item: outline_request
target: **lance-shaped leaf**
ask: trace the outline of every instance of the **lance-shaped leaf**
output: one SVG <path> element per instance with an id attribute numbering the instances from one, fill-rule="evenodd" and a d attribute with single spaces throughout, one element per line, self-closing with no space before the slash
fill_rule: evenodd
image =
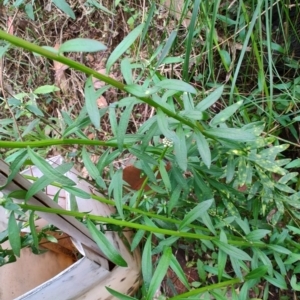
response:
<path id="1" fill-rule="evenodd" d="M 198 218 L 205 212 L 209 209 L 213 202 L 213 199 L 209 199 L 200 203 L 189 212 L 185 217 L 181 223 L 179 227 L 179 230 L 181 230 L 186 226 L 190 224 L 195 220 Z"/>
<path id="2" fill-rule="evenodd" d="M 124 38 L 122 42 L 117 46 L 111 54 L 107 61 L 106 70 L 107 70 L 107 74 L 109 74 L 110 69 L 112 66 L 129 47 L 134 43 L 137 38 L 141 33 L 143 29 L 144 25 L 145 24 L 141 24 L 138 26 Z"/>
<path id="3" fill-rule="evenodd" d="M 27 150 L 31 160 L 40 170 L 43 174 L 54 181 L 56 181 L 63 185 L 71 186 L 76 185 L 76 183 L 70 179 L 66 177 L 56 170 L 47 162 L 42 158 L 38 156 L 35 152 L 28 147 Z"/>
<path id="4" fill-rule="evenodd" d="M 94 240 L 102 251 L 107 257 L 109 260 L 119 266 L 123 267 L 127 267 L 127 264 L 118 251 L 111 245 L 109 241 L 106 237 L 101 231 L 97 229 L 93 222 L 89 219 L 87 219 L 87 226 Z"/>

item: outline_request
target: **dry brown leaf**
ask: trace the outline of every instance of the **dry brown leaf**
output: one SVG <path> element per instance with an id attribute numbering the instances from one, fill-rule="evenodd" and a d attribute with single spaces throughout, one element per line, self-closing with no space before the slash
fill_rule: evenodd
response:
<path id="1" fill-rule="evenodd" d="M 14 33 L 13 18 L 11 17 L 9 17 L 7 21 L 7 25 L 8 33 L 12 35 L 14 34 Z"/>
<path id="2" fill-rule="evenodd" d="M 54 61 L 55 78 L 55 82 L 56 86 L 58 86 L 63 94 L 67 94 L 67 93 L 69 89 L 67 81 L 65 74 L 65 70 L 68 69 L 68 66 L 61 63 L 57 61 Z M 57 51 L 61 45 L 57 44 L 54 47 Z"/>
<path id="3" fill-rule="evenodd" d="M 108 106 L 106 99 L 104 96 L 100 96 L 97 100 L 97 104 L 99 108 L 104 108 Z"/>

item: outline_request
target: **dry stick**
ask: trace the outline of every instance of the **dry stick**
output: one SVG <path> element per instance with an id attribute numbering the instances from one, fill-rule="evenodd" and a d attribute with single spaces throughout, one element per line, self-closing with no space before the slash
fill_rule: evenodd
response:
<path id="1" fill-rule="evenodd" d="M 17 121 L 13 112 L 11 108 L 8 103 L 5 90 L 4 87 L 3 79 L 4 61 L 4 55 L 3 55 L 0 61 L 0 86 L 2 90 L 3 101 L 4 101 L 6 106 L 7 106 L 10 113 L 12 117 L 14 124 L 19 136 L 20 140 L 23 141 L 21 133 L 18 126 Z M 7 30 L 7 32 L 8 34 L 14 21 L 17 15 L 18 11 L 18 9 L 17 9 Z"/>

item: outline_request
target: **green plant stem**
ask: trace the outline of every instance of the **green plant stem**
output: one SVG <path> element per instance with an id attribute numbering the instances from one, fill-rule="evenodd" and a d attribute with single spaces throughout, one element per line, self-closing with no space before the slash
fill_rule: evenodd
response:
<path id="1" fill-rule="evenodd" d="M 214 284 L 206 286 L 201 288 L 195 289 L 185 293 L 179 295 L 168 299 L 171 300 L 177 300 L 200 294 L 211 290 L 218 289 L 224 287 L 230 286 L 234 284 L 241 283 L 242 281 L 241 279 L 237 278 Z"/>
<path id="2" fill-rule="evenodd" d="M 116 225 L 121 227 L 125 227 L 143 230 L 150 232 L 162 234 L 172 236 L 176 236 L 186 238 L 190 238 L 200 240 L 208 240 L 212 241 L 215 240 L 219 240 L 218 238 L 209 236 L 185 232 L 171 230 L 155 227 L 145 225 L 116 219 L 108 217 L 105 217 L 78 212 L 63 210 L 65 209 L 57 209 L 51 208 L 17 203 L 22 209 L 27 210 L 39 211 L 54 214 L 66 215 L 80 218 L 84 218 L 88 217 L 92 220 L 98 221 L 103 223 Z M 228 244 L 236 245 L 240 247 L 251 247 L 266 248 L 267 244 L 260 242 L 249 242 L 233 240 L 228 240 Z"/>
<path id="3" fill-rule="evenodd" d="M 13 35 L 7 33 L 0 29 L 0 38 L 7 41 L 16 46 L 41 55 L 49 59 L 57 61 L 69 66 L 71 68 L 75 69 L 84 73 L 90 76 L 91 75 L 100 80 L 122 91 L 126 92 L 126 85 L 108 76 L 102 74 L 84 65 L 66 57 L 62 55 L 52 52 L 32 43 L 26 41 Z M 150 98 L 146 97 L 136 97 L 149 105 L 157 109 L 160 108 L 167 116 L 171 117 L 188 126 L 194 129 L 196 128 L 202 132 L 203 132 L 203 128 L 199 122 L 194 123 L 179 115 L 179 114 L 168 109 L 163 105 L 157 102 Z"/>
<path id="4" fill-rule="evenodd" d="M 181 224 L 182 220 L 179 220 L 168 217 L 154 213 L 149 212 L 141 210 L 142 209 L 134 208 L 123 204 L 122 209 L 129 211 L 134 214 L 136 214 L 140 216 L 146 216 L 152 219 L 157 219 L 166 222 L 179 225 Z M 90 193 L 90 197 L 95 200 L 105 204 L 110 205 L 114 207 L 116 206 L 116 203 L 112 200 L 107 199 Z M 209 229 L 198 225 L 193 224 L 189 224 L 186 226 L 194 230 L 200 230 L 208 233 L 212 232 Z M 26 179 L 34 181 L 35 181 L 39 178 L 33 176 L 27 175 L 23 175 Z M 60 184 L 52 181 L 51 185 L 59 188 L 61 189 L 65 188 Z M 245 237 L 238 237 L 234 236 L 237 240 L 245 241 Z M 229 239 L 233 236 L 228 235 Z M 299 247 L 300 249 L 300 244 Z"/>
<path id="5" fill-rule="evenodd" d="M 84 65 L 66 57 L 62 55 L 51 51 L 29 42 L 13 35 L 9 34 L 4 31 L 0 30 L 0 38 L 7 41 L 16 46 L 38 54 L 43 56 L 49 59 L 57 61 L 67 65 L 72 68 L 80 71 L 86 74 L 91 75 L 100 80 L 119 89 L 124 90 L 124 84 L 108 76 L 102 74 Z"/>
<path id="6" fill-rule="evenodd" d="M 118 147 L 118 146 L 117 142 L 104 141 L 83 139 L 48 139 L 50 140 L 30 141 L 23 142 L 7 141 L 0 141 L 0 148 L 25 148 L 29 147 L 33 148 L 40 147 L 46 147 L 54 145 L 84 145 L 99 146 L 114 147 Z M 124 147 L 128 147 L 125 144 Z"/>
<path id="7" fill-rule="evenodd" d="M 144 211 L 140 209 L 131 207 L 126 205 L 124 205 L 121 207 L 125 210 L 130 211 L 130 212 L 138 215 L 147 216 L 151 218 L 157 219 L 162 221 L 180 225 L 182 220 L 178 220 L 161 215 L 160 215 L 153 213 Z M 116 204 L 113 200 L 109 200 L 103 197 L 98 196 L 90 193 L 90 197 L 95 200 L 108 205 L 115 207 L 117 205 Z M 186 226 L 193 229 L 197 229 L 205 232 L 210 233 L 210 230 L 204 227 L 198 225 L 190 224 Z M 23 175 L 26 179 L 31 180 L 36 182 L 37 178 L 32 176 L 27 175 Z M 63 185 L 54 182 L 50 184 L 61 189 L 63 189 Z"/>

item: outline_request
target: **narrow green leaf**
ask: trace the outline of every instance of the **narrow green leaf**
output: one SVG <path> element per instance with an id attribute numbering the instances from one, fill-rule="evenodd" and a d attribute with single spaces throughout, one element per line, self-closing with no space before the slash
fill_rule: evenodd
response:
<path id="1" fill-rule="evenodd" d="M 180 264 L 174 255 L 172 254 L 171 260 L 170 262 L 170 266 L 172 270 L 173 270 L 177 277 L 189 291 L 190 288 L 189 283 L 186 277 L 185 273 L 182 268 Z"/>
<path id="2" fill-rule="evenodd" d="M 6 44 L 5 46 L 1 46 L 0 49 L 0 58 L 4 57 L 3 56 L 9 48 L 10 46 L 10 44 Z"/>
<path id="3" fill-rule="evenodd" d="M 294 292 L 295 291 L 300 291 L 300 284 L 297 284 L 297 278 L 295 274 L 294 274 L 291 279 L 290 282 L 291 286 Z"/>
<path id="4" fill-rule="evenodd" d="M 39 87 L 32 92 L 35 94 L 47 94 L 61 90 L 59 88 L 53 85 L 44 85 Z"/>
<path id="5" fill-rule="evenodd" d="M 300 228 L 295 227 L 290 225 L 285 226 L 290 230 L 288 231 L 292 231 L 294 233 L 292 234 L 296 234 L 300 235 Z"/>
<path id="6" fill-rule="evenodd" d="M 287 271 L 288 271 L 285 266 L 282 259 L 280 254 L 276 252 L 274 253 L 273 253 L 276 263 L 276 265 L 279 269 L 280 270 L 280 274 L 283 274 L 281 275 L 285 276 L 287 275 Z M 296 270 L 295 273 L 297 273 Z"/>
<path id="7" fill-rule="evenodd" d="M 41 121 L 37 118 L 35 119 L 28 124 L 28 125 L 23 132 L 21 136 L 24 137 L 30 133 L 32 133 L 40 122 Z"/>
<path id="8" fill-rule="evenodd" d="M 171 183 L 169 177 L 169 176 L 165 167 L 165 165 L 163 161 L 161 160 L 159 164 L 159 172 L 161 176 L 163 182 L 166 189 L 169 191 L 171 190 Z"/>
<path id="9" fill-rule="evenodd" d="M 178 141 L 177 134 L 176 136 L 175 132 L 170 130 L 169 128 L 168 119 L 161 109 L 157 109 L 157 123 L 159 128 L 164 136 L 173 142 L 173 143 L 177 143 Z"/>
<path id="10" fill-rule="evenodd" d="M 145 230 L 143 230 L 139 229 L 135 234 L 133 240 L 132 238 L 131 247 L 130 249 L 132 253 L 133 252 L 139 244 L 142 239 L 143 238 L 145 234 Z"/>
<path id="11" fill-rule="evenodd" d="M 159 87 L 155 87 L 147 89 L 146 87 L 133 83 L 134 84 L 127 85 L 124 87 L 127 92 L 137 97 L 148 97 L 152 94 L 157 92 L 160 88 Z"/>
<path id="12" fill-rule="evenodd" d="M 269 275 L 273 275 L 273 271 L 274 271 L 273 269 L 271 260 L 269 258 L 264 252 L 257 248 L 252 248 L 252 252 L 253 251 L 256 256 L 257 254 L 257 256 L 264 265 L 268 267 L 268 273 Z"/>
<path id="13" fill-rule="evenodd" d="M 246 299 L 248 300 L 249 298 L 250 291 L 251 289 L 250 282 L 248 281 L 246 282 L 245 282 L 239 292 L 239 296 L 238 298 L 239 300 Z M 241 279 L 242 281 L 242 277 L 238 277 Z M 263 299 L 265 300 L 265 298 Z"/>
<path id="14" fill-rule="evenodd" d="M 8 198 L 9 197 L 17 199 L 22 199 L 22 200 L 24 199 L 26 195 L 26 191 L 24 190 L 16 190 L 12 191 L 12 192 L 8 194 Z"/>
<path id="15" fill-rule="evenodd" d="M 297 253 L 293 253 L 289 255 L 284 263 L 285 265 L 294 264 L 296 261 L 300 261 L 300 254 Z"/>
<path id="16" fill-rule="evenodd" d="M 37 116 L 43 117 L 44 115 L 42 111 L 35 105 L 28 104 L 30 105 L 25 105 L 25 109 Z"/>
<path id="17" fill-rule="evenodd" d="M 157 7 L 155 2 L 152 2 L 151 6 L 147 11 L 147 19 L 144 28 L 143 28 L 141 37 L 140 42 L 140 48 L 143 44 L 146 36 L 147 36 L 149 28 L 151 24 L 152 19 L 153 21 L 153 16 L 154 12 L 156 12 Z M 117 1 L 120 2 L 119 0 Z M 149 4 L 150 6 L 150 3 Z"/>
<path id="18" fill-rule="evenodd" d="M 109 10 L 105 7 L 99 3 L 98 2 L 97 0 L 87 0 L 87 2 L 85 3 L 87 3 L 94 6 L 100 10 L 106 13 L 114 16 L 116 14 L 114 13 L 113 12 Z"/>
<path id="19" fill-rule="evenodd" d="M 111 126 L 111 129 L 114 136 L 117 136 L 117 130 L 118 126 L 117 125 L 117 121 L 115 108 L 115 104 L 114 102 L 111 106 L 110 104 L 109 115 L 109 122 Z"/>
<path id="20" fill-rule="evenodd" d="M 185 111 L 180 111 L 179 114 L 184 117 L 191 120 L 201 120 L 203 119 L 203 115 L 205 115 L 201 112 L 196 110 L 183 110 Z"/>
<path id="21" fill-rule="evenodd" d="M 62 11 L 74 20 L 76 19 L 75 16 L 74 12 L 73 11 L 69 5 L 65 0 L 52 0 L 53 3 Z"/>
<path id="22" fill-rule="evenodd" d="M 39 245 L 39 242 L 37 233 L 34 220 L 35 216 L 35 212 L 33 211 L 30 212 L 29 223 L 30 231 L 32 236 L 33 242 L 35 248 L 38 249 Z"/>
<path id="23" fill-rule="evenodd" d="M 191 20 L 190 20 L 188 28 L 188 36 L 187 38 L 184 56 L 185 58 L 183 66 L 183 79 L 187 81 L 189 77 L 190 69 L 190 59 L 192 55 L 191 56 L 192 49 L 193 51 L 194 43 L 195 33 L 197 29 L 195 27 L 199 19 L 199 11 L 201 0 L 194 0 L 192 6 L 193 8 Z M 187 14 L 187 10 L 191 2 L 187 1 L 183 1 L 182 4 L 185 4 L 183 8 L 184 12 L 180 12 L 182 17 L 183 16 Z M 173 2 L 173 9 L 174 7 L 176 12 L 178 8 L 175 4 L 177 2 Z M 207 51 L 210 52 L 212 51 Z"/>
<path id="24" fill-rule="evenodd" d="M 98 98 L 94 89 L 92 78 L 92 76 L 89 76 L 86 81 L 84 90 L 86 107 L 88 114 L 93 125 L 99 130 L 100 130 L 100 115 L 97 103 L 97 98 Z"/>
<path id="25" fill-rule="evenodd" d="M 228 158 L 226 169 L 226 184 L 230 183 L 233 179 L 235 174 L 235 165 L 236 163 L 234 158 L 233 155 L 230 155 Z"/>
<path id="26" fill-rule="evenodd" d="M 154 223 L 152 219 L 151 219 L 146 216 L 145 215 L 143 219 L 144 219 L 145 226 L 146 225 L 150 227 L 154 227 L 158 228 L 159 227 L 155 224 L 157 223 Z M 154 234 L 158 239 L 163 240 L 164 240 L 164 235 L 160 233 L 154 233 Z"/>
<path id="27" fill-rule="evenodd" d="M 213 224 L 209 214 L 208 215 L 207 211 L 204 211 L 202 215 L 199 217 L 203 220 L 202 221 L 205 225 L 210 231 L 212 234 L 216 235 L 216 231 Z"/>
<path id="28" fill-rule="evenodd" d="M 27 3 L 25 6 L 25 11 L 28 17 L 33 21 L 35 21 L 34 14 L 33 5 L 31 3 Z"/>
<path id="29" fill-rule="evenodd" d="M 117 250 L 111 245 L 109 241 L 106 237 L 101 231 L 97 229 L 93 222 L 88 218 L 87 221 L 87 226 L 93 238 L 101 250 L 108 259 L 115 264 L 122 267 L 127 267 L 127 263 L 126 262 L 121 256 Z"/>
<path id="30" fill-rule="evenodd" d="M 197 93 L 197 90 L 191 85 L 183 81 L 176 79 L 163 79 L 163 80 L 157 83 L 156 84 L 155 86 L 169 90 L 173 90 L 185 92 L 195 94 Z"/>
<path id="31" fill-rule="evenodd" d="M 178 142 L 174 143 L 174 147 L 175 155 L 176 160 L 180 168 L 184 171 L 186 171 L 187 167 L 187 150 L 185 134 L 181 125 L 180 124 L 177 128 L 176 133 L 178 138 Z"/>
<path id="32" fill-rule="evenodd" d="M 241 271 L 241 261 L 237 259 L 232 256 L 229 256 L 230 261 L 235 274 L 236 274 L 236 275 L 239 279 L 243 280 L 243 275 Z"/>
<path id="33" fill-rule="evenodd" d="M 127 85 L 132 85 L 134 83 L 132 74 L 132 70 L 131 66 L 130 61 L 126 56 L 121 62 L 121 72 L 125 81 Z"/>
<path id="34" fill-rule="evenodd" d="M 43 174 L 54 181 L 56 181 L 64 185 L 71 186 L 76 185 L 76 183 L 70 179 L 64 176 L 53 168 L 52 169 L 51 165 L 42 158 L 38 156 L 35 152 L 28 147 L 27 150 L 31 160 L 40 170 Z"/>
<path id="35" fill-rule="evenodd" d="M 110 69 L 112 66 L 120 57 L 135 41 L 141 33 L 143 29 L 144 25 L 145 24 L 140 24 L 131 32 L 126 36 L 123 40 L 114 50 L 109 57 L 107 61 L 106 67 L 107 73 L 108 74 L 110 73 Z"/>
<path id="36" fill-rule="evenodd" d="M 257 164 L 262 168 L 269 171 L 277 174 L 284 175 L 286 174 L 286 170 L 277 165 L 276 162 L 268 161 L 269 160 L 265 160 L 259 159 L 261 160 L 254 160 L 256 164 Z"/>
<path id="37" fill-rule="evenodd" d="M 197 259 L 197 270 L 200 280 L 204 282 L 206 279 L 206 273 L 205 271 L 203 262 L 199 259 Z"/>
<path id="38" fill-rule="evenodd" d="M 100 42 L 96 40 L 85 38 L 78 38 L 70 40 L 69 40 L 65 42 L 59 47 L 59 51 L 60 53 L 67 52 L 94 52 L 103 51 L 107 49 L 107 47 Z"/>
<path id="39" fill-rule="evenodd" d="M 264 276 L 264 280 L 265 278 L 268 282 L 277 287 L 280 289 L 287 290 L 287 286 L 285 278 L 280 274 L 277 272 L 276 271 L 277 275 L 276 273 L 276 278 L 269 276 L 268 275 Z"/>
<path id="40" fill-rule="evenodd" d="M 53 243 L 58 243 L 58 240 L 53 236 L 49 234 L 46 234 L 45 238 L 49 241 Z"/>
<path id="41" fill-rule="evenodd" d="M 182 189 L 183 188 L 179 185 L 177 185 L 174 190 L 173 190 L 169 201 L 168 202 L 168 214 L 171 215 L 172 211 L 173 208 L 177 205 Z"/>
<path id="42" fill-rule="evenodd" d="M 20 229 L 17 223 L 15 217 L 14 212 L 13 210 L 10 214 L 8 222 L 8 231 L 9 241 L 13 251 L 16 256 L 20 257 L 21 243 L 20 233 Z"/>
<path id="43" fill-rule="evenodd" d="M 258 279 L 262 277 L 267 273 L 268 269 L 268 267 L 266 266 L 261 266 L 253 270 L 245 276 L 245 279 L 248 280 L 254 279 Z"/>
<path id="44" fill-rule="evenodd" d="M 142 265 L 141 267 L 143 278 L 144 283 L 146 291 L 148 291 L 149 287 L 151 282 L 153 269 L 152 264 L 152 257 L 151 248 L 152 238 L 152 234 L 149 234 L 145 245 L 143 250 L 142 257 Z"/>
<path id="45" fill-rule="evenodd" d="M 185 227 L 190 224 L 195 220 L 197 219 L 205 212 L 210 208 L 214 200 L 215 199 L 210 199 L 200 203 L 189 212 L 184 218 L 179 227 L 179 230 L 181 230 Z"/>
<path id="46" fill-rule="evenodd" d="M 146 296 L 146 300 L 152 300 L 154 295 L 161 283 L 166 274 L 167 271 L 169 267 L 172 255 L 172 250 L 170 247 L 166 247 L 164 250 L 162 257 L 160 259 L 152 278 L 148 292 Z"/>
<path id="47" fill-rule="evenodd" d="M 92 123 L 89 117 L 82 118 L 84 119 L 79 118 L 68 127 L 63 133 L 63 138 L 65 138 L 69 135 L 73 133 L 74 133 L 79 137 L 83 139 L 87 139 L 87 137 L 80 131 L 78 131 L 82 128 L 85 128 Z"/>
<path id="48" fill-rule="evenodd" d="M 122 200 L 123 194 L 123 171 L 124 170 L 120 169 L 116 171 L 111 180 L 111 183 L 109 187 L 109 191 L 113 191 L 113 195 L 117 210 L 121 218 L 124 219 L 123 208 L 123 204 Z"/>
<path id="49" fill-rule="evenodd" d="M 216 240 L 213 240 L 213 243 L 223 251 L 230 256 L 234 257 L 236 259 L 243 260 L 247 260 L 251 261 L 252 260 L 250 256 L 245 252 L 231 245 L 229 245 L 220 241 Z"/>
<path id="50" fill-rule="evenodd" d="M 218 257 L 218 282 L 221 282 L 224 272 L 227 260 L 227 254 L 223 251 L 220 249 L 219 248 Z M 221 229 L 220 236 L 220 241 L 224 243 L 227 243 L 227 238 L 225 232 L 222 230 Z"/>
<path id="51" fill-rule="evenodd" d="M 291 172 L 281 177 L 278 181 L 278 183 L 285 184 L 289 183 L 287 182 L 298 176 L 298 172 Z M 285 167 L 286 169 L 286 166 Z"/>
<path id="52" fill-rule="evenodd" d="M 0 189 L 2 188 L 12 181 L 13 179 L 19 171 L 21 167 L 22 167 L 28 156 L 26 148 L 21 150 L 17 152 L 19 152 L 17 157 L 15 157 L 13 162 L 11 163 L 10 168 L 10 173 L 8 176 L 7 181 L 4 185 L 0 187 Z"/>
<path id="53" fill-rule="evenodd" d="M 137 298 L 134 298 L 127 295 L 121 293 L 110 288 L 106 286 L 105 288 L 114 296 L 118 299 L 123 300 L 137 300 Z"/>
<path id="54" fill-rule="evenodd" d="M 79 197 L 83 199 L 90 199 L 91 197 L 92 196 L 88 193 L 76 187 L 72 187 L 65 186 L 61 187 L 66 191 L 73 195 L 77 197 Z"/>
<path id="55" fill-rule="evenodd" d="M 240 156 L 238 159 L 238 178 L 237 178 L 239 186 L 243 186 L 245 184 L 247 177 L 247 171 L 246 158 L 244 156 Z"/>
<path id="56" fill-rule="evenodd" d="M 84 165 L 86 168 L 90 177 L 94 178 L 92 179 L 96 179 L 101 176 L 97 168 L 90 158 L 90 154 L 86 151 L 86 148 L 83 148 L 82 151 L 82 157 Z"/>
<path id="57" fill-rule="evenodd" d="M 242 142 L 248 142 L 253 141 L 257 138 L 253 134 L 246 131 L 242 129 L 236 128 L 211 128 L 203 131 L 211 136 L 224 139 Z"/>
<path id="58" fill-rule="evenodd" d="M 140 149 L 139 148 L 135 148 L 131 147 L 133 148 L 128 149 L 130 153 L 137 157 L 140 160 L 146 163 L 152 165 L 150 164 L 157 166 L 157 161 L 151 156 L 144 152 L 140 151 Z"/>
<path id="59" fill-rule="evenodd" d="M 48 176 L 43 175 L 43 176 L 39 178 L 35 181 L 27 192 L 26 195 L 25 200 L 27 201 L 34 195 L 52 183 L 53 181 L 52 179 L 47 177 Z M 66 163 L 57 167 L 55 170 L 60 173 L 63 174 L 67 173 L 73 166 L 73 163 Z"/>
<path id="60" fill-rule="evenodd" d="M 198 150 L 204 164 L 209 168 L 210 168 L 211 162 L 211 153 L 209 145 L 206 138 L 203 135 L 200 131 L 196 130 L 195 129 L 194 137 L 196 141 Z"/>
<path id="61" fill-rule="evenodd" d="M 161 54 L 157 62 L 156 67 L 156 68 L 161 64 L 168 54 L 170 50 L 177 35 L 177 31 L 175 31 L 173 30 L 170 35 L 164 47 L 161 52 Z"/>
<path id="62" fill-rule="evenodd" d="M 291 168 L 299 168 L 300 166 L 300 159 L 298 159 L 300 158 L 296 159 L 292 161 L 288 164 L 284 167 L 288 169 Z"/>
<path id="63" fill-rule="evenodd" d="M 223 92 L 224 86 L 222 85 L 215 90 L 208 96 L 205 99 L 201 100 L 201 102 L 196 105 L 196 109 L 202 112 L 203 111 L 204 111 L 214 104 L 221 96 Z"/>
<path id="64" fill-rule="evenodd" d="M 255 230 L 246 235 L 246 239 L 250 241 L 258 241 L 263 238 L 272 231 L 268 230 L 260 229 L 258 229 L 256 230 Z"/>
<path id="65" fill-rule="evenodd" d="M 117 133 L 117 137 L 118 147 L 121 152 L 123 149 L 123 145 L 125 136 L 128 126 L 129 121 L 131 116 L 132 110 L 134 106 L 134 101 L 132 101 L 126 108 L 122 113 L 121 116 L 118 126 Z"/>
<path id="66" fill-rule="evenodd" d="M 227 120 L 240 108 L 243 103 L 243 101 L 238 101 L 238 102 L 227 107 L 220 112 L 210 121 L 210 125 L 214 127 L 215 126 L 221 123 L 223 123 Z"/>
<path id="67" fill-rule="evenodd" d="M 282 254 L 290 255 L 291 253 L 291 251 L 286 248 L 279 245 L 269 244 L 268 247 L 269 249 L 273 249 L 272 250 Z"/>

